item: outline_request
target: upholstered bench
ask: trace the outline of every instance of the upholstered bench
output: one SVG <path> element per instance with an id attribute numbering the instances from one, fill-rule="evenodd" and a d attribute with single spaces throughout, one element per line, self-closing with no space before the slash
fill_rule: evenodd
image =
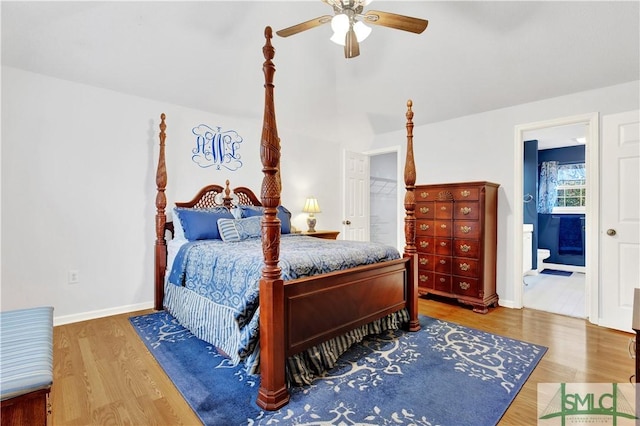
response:
<path id="1" fill-rule="evenodd" d="M 53 307 L 38 307 L 11 311 L 0 312 L 0 383 L 1 409 L 0 416 L 2 425 L 45 425 L 47 421 L 49 393 L 53 382 Z"/>

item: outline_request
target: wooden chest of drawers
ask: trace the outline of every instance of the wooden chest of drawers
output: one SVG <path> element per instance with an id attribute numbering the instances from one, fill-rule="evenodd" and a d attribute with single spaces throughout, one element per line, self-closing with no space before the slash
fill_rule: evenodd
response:
<path id="1" fill-rule="evenodd" d="M 467 182 L 459 183 L 428 185 L 416 185 L 416 245 L 418 253 L 419 273 L 419 294 L 424 295 L 431 293 L 456 299 L 462 303 L 472 305 L 475 312 L 486 313 L 490 305 L 497 306 L 498 298 L 496 291 L 497 210 L 497 202 L 498 184 L 487 182 Z"/>

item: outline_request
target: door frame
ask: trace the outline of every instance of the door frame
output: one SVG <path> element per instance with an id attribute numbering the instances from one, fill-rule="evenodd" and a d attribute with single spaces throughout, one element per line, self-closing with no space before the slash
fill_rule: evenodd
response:
<path id="1" fill-rule="evenodd" d="M 514 308 L 523 308 L 523 254 L 522 250 L 523 242 L 523 167 L 525 132 L 539 129 L 566 125 L 583 124 L 587 125 L 585 153 L 587 182 L 586 193 L 586 225 L 585 234 L 587 241 L 585 253 L 585 290 L 586 316 L 591 323 L 597 324 L 599 317 L 599 260 L 598 256 L 599 248 L 599 200 L 600 188 L 599 169 L 600 165 L 599 158 L 600 137 L 599 128 L 599 112 L 585 114 L 517 125 L 515 126 L 514 173 L 514 192 L 513 215 L 514 245 L 515 249 L 513 276 L 513 298 Z"/>
<path id="2" fill-rule="evenodd" d="M 392 153 L 396 153 L 397 174 L 398 184 L 397 199 L 396 203 L 398 211 L 397 238 L 398 249 L 401 253 L 406 242 L 404 239 L 404 218 L 405 214 L 404 205 L 404 191 L 400 190 L 400 187 L 404 188 L 404 165 L 403 154 L 405 154 L 402 147 L 398 145 L 394 146 L 361 152 L 361 154 L 370 158 L 371 156 Z M 343 177 L 342 187 L 344 188 L 343 199 L 343 212 L 345 209 L 345 200 L 347 196 L 346 174 L 345 172 L 346 164 L 343 164 Z M 370 205 L 366 205 L 367 215 L 371 215 Z M 370 182 L 370 171 L 369 169 L 367 178 Z"/>

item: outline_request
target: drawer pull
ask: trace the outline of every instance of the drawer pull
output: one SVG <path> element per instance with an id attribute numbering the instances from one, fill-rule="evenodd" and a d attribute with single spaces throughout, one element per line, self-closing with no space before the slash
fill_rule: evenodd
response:
<path id="1" fill-rule="evenodd" d="M 429 243 L 425 241 L 420 241 L 420 244 L 421 248 L 425 248 L 428 247 Z"/>
<path id="2" fill-rule="evenodd" d="M 459 285 L 461 289 L 466 290 L 470 287 L 470 284 L 466 282 L 459 282 Z"/>
<path id="3" fill-rule="evenodd" d="M 460 210 L 463 215 L 467 215 L 471 212 L 471 208 L 469 207 L 462 207 Z"/>
<path id="4" fill-rule="evenodd" d="M 424 231 L 429 229 L 430 226 L 425 224 L 421 224 L 420 227 L 420 229 Z"/>
<path id="5" fill-rule="evenodd" d="M 460 229 L 462 233 L 467 234 L 472 230 L 472 227 L 468 226 L 461 226 Z"/>
<path id="6" fill-rule="evenodd" d="M 420 275 L 419 278 L 419 279 L 421 282 L 425 282 L 428 281 L 428 276 L 424 275 Z"/>
<path id="7" fill-rule="evenodd" d="M 470 269 L 470 265 L 466 263 L 461 263 L 459 266 L 462 271 L 468 271 Z"/>
<path id="8" fill-rule="evenodd" d="M 462 190 L 460 193 L 462 197 L 467 197 L 471 194 L 470 191 L 466 190 Z"/>
<path id="9" fill-rule="evenodd" d="M 441 206 L 441 211 L 447 211 L 447 207 L 445 206 Z"/>
<path id="10" fill-rule="evenodd" d="M 426 265 L 428 263 L 428 259 L 424 258 L 420 258 L 419 261 L 421 265 Z"/>
<path id="11" fill-rule="evenodd" d="M 443 265 L 446 264 L 446 260 L 442 259 L 438 262 Z"/>
<path id="12" fill-rule="evenodd" d="M 442 224 L 440 225 L 441 229 L 446 229 L 447 227 L 447 225 L 446 224 Z"/>
<path id="13" fill-rule="evenodd" d="M 428 213 L 430 209 L 427 207 L 421 207 L 420 210 L 420 212 L 424 214 Z"/>
<path id="14" fill-rule="evenodd" d="M 467 252 L 471 249 L 471 246 L 470 246 L 466 244 L 462 244 L 461 246 L 460 244 L 460 249 L 461 251 L 466 253 Z"/>
<path id="15" fill-rule="evenodd" d="M 421 198 L 427 198 L 429 195 L 429 193 L 427 192 L 421 192 L 420 194 Z"/>
<path id="16" fill-rule="evenodd" d="M 447 282 L 446 281 L 446 279 L 445 278 L 441 278 L 439 279 L 441 283 Z"/>
<path id="17" fill-rule="evenodd" d="M 443 241 L 439 244 L 443 247 L 446 247 L 447 246 L 447 242 Z"/>

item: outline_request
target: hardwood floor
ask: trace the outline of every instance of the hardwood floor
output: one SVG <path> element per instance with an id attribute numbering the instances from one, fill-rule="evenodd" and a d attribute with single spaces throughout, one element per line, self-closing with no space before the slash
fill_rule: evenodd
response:
<path id="1" fill-rule="evenodd" d="M 54 382 L 51 395 L 53 425 L 197 425 L 201 423 L 161 368 L 155 361 L 128 321 L 130 314 L 126 314 L 54 327 Z"/>
<path id="2" fill-rule="evenodd" d="M 198 425 L 200 421 L 147 350 L 128 321 L 128 317 L 150 311 L 120 315 L 54 327 L 54 382 L 51 395 L 53 425 Z M 630 358 L 627 347 L 632 335 L 591 325 L 585 320 L 527 309 L 519 310 L 504 308 L 491 309 L 487 315 L 477 314 L 460 305 L 428 299 L 420 299 L 419 307 L 422 314 L 521 340 L 545 346 L 549 349 L 499 424 L 504 425 L 536 424 L 537 383 L 584 382 L 628 382 L 634 371 L 634 360 Z"/>

